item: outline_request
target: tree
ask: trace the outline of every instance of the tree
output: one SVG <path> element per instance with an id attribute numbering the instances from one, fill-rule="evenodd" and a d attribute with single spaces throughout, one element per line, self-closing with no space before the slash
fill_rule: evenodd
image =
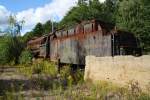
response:
<path id="1" fill-rule="evenodd" d="M 44 34 L 47 34 L 51 32 L 52 30 L 52 22 L 50 20 L 48 21 L 44 24 L 43 23 Z"/>
<path id="2" fill-rule="evenodd" d="M 76 23 L 80 22 L 84 20 L 87 20 L 98 19 L 106 22 L 115 23 L 115 16 L 117 5 L 117 0 L 106 0 L 105 3 L 100 3 L 99 0 L 79 0 L 78 3 L 78 5 L 72 8 L 66 15 L 62 20 L 59 25 L 59 27 L 68 26 L 74 25 Z"/>
<path id="3" fill-rule="evenodd" d="M 28 43 L 26 42 L 30 40 L 31 39 L 33 38 L 31 37 L 34 37 L 33 31 L 29 31 L 31 32 L 27 32 L 23 37 L 23 38 L 24 43 Z"/>
<path id="4" fill-rule="evenodd" d="M 43 25 L 41 23 L 37 23 L 34 29 L 33 28 L 33 32 L 34 36 L 42 36 L 42 35 L 44 32 Z"/>
<path id="5" fill-rule="evenodd" d="M 103 5 L 104 7 L 103 6 L 104 10 L 103 12 L 107 12 L 105 13 L 104 13 L 103 17 L 105 17 L 106 22 L 112 23 L 115 24 L 116 22 L 116 16 L 118 5 L 118 0 L 106 0 Z"/>
<path id="6" fill-rule="evenodd" d="M 24 47 L 24 43 L 20 40 L 22 39 L 18 37 L 4 36 L 0 39 L 0 64 L 7 64 L 11 62 L 13 62 L 13 64 L 17 64 L 18 62 L 19 57 Z"/>
<path id="7" fill-rule="evenodd" d="M 16 16 L 14 15 L 10 15 L 9 18 L 9 23 L 10 27 L 8 31 L 8 34 L 10 30 L 10 34 L 13 36 L 20 36 L 21 34 L 22 27 L 25 22 L 24 20 L 18 21 L 17 20 Z"/>
<path id="8" fill-rule="evenodd" d="M 52 32 L 52 22 L 53 24 L 53 29 L 55 30 L 57 27 L 57 23 L 55 22 L 53 22 L 49 20 L 47 22 L 43 24 L 44 34 L 50 34 L 48 33 Z"/>
<path id="9" fill-rule="evenodd" d="M 100 3 L 99 0 L 92 0 L 90 1 L 89 2 L 89 8 L 88 6 L 89 12 L 88 10 L 89 14 L 88 13 L 89 17 L 88 19 L 97 19 L 102 20 L 103 18 L 102 19 L 103 9 L 103 4 Z"/>
<path id="10" fill-rule="evenodd" d="M 87 0 L 78 0 L 78 5 L 85 5 L 87 3 L 85 2 L 89 0 Z"/>
<path id="11" fill-rule="evenodd" d="M 135 35 L 139 38 L 141 42 L 141 46 L 142 46 L 145 52 L 146 52 L 150 51 L 150 40 L 149 42 L 150 36 L 150 20 L 149 22 L 150 18 L 150 14 L 149 16 L 150 10 L 149 11 L 150 5 L 150 1 L 146 0 L 123 0 L 119 2 L 118 15 L 117 13 L 116 20 L 117 26 L 122 29 L 127 30 L 131 32 L 135 33 Z"/>
<path id="12" fill-rule="evenodd" d="M 22 64 L 28 65 L 32 63 L 32 59 L 33 57 L 32 52 L 26 49 L 23 51 L 22 52 L 19 58 L 19 63 Z"/>
<path id="13" fill-rule="evenodd" d="M 26 42 L 33 38 L 34 37 L 39 37 L 43 35 L 48 34 L 52 32 L 52 22 L 49 20 L 43 24 L 39 23 L 36 24 L 32 31 L 26 33 L 23 37 L 24 42 Z M 54 22 L 53 21 L 53 25 L 54 31 L 57 27 L 58 23 Z"/>

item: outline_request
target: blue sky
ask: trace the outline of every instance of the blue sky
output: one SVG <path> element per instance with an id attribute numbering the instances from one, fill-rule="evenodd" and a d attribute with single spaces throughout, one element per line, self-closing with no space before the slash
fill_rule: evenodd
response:
<path id="1" fill-rule="evenodd" d="M 6 6 L 5 7 L 9 10 L 11 10 L 13 12 L 17 12 L 28 9 L 29 8 L 36 8 L 40 6 L 43 6 L 48 3 L 52 2 L 52 0 L 0 0 L 0 5 Z"/>

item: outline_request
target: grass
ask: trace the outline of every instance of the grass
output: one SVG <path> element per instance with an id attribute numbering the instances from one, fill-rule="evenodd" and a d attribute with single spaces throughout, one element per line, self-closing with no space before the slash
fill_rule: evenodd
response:
<path id="1" fill-rule="evenodd" d="M 55 63 L 47 61 L 43 60 L 45 61 L 41 60 L 37 60 L 37 61 L 30 65 L 17 65 L 21 67 L 18 69 L 18 73 L 21 73 L 25 75 L 30 77 L 34 74 L 41 74 L 50 75 L 51 77 L 55 77 L 57 74 L 57 68 L 55 64 Z"/>
<path id="2" fill-rule="evenodd" d="M 150 95 L 140 92 L 136 94 L 133 94 L 133 92 L 128 90 L 128 88 L 124 87 L 119 87 L 111 83 L 105 82 L 106 81 L 101 81 L 96 84 L 93 84 L 89 82 L 84 83 L 70 86 L 69 86 L 64 89 L 61 84 L 59 86 L 55 84 L 51 90 L 48 90 L 48 95 L 42 94 L 44 92 L 40 92 L 40 94 L 33 95 L 32 94 L 33 98 L 38 98 L 40 100 L 44 100 L 41 98 L 46 97 L 50 99 L 55 98 L 57 100 L 62 100 L 62 98 L 66 100 L 150 100 Z M 21 98 L 18 100 L 23 100 L 24 97 L 20 94 L 16 95 L 15 94 L 13 90 L 11 94 L 11 92 L 7 92 L 5 96 L 6 99 L 7 97 L 7 100 L 14 100 L 10 98 Z M 39 90 L 42 91 L 44 90 Z"/>
<path id="3" fill-rule="evenodd" d="M 75 86 L 64 91 L 63 92 L 59 97 L 60 97 L 59 100 L 61 100 L 62 97 L 66 99 L 67 100 L 150 100 L 150 95 L 148 94 L 143 93 L 141 92 L 135 95 L 134 93 L 133 95 L 133 92 L 128 90 L 128 88 L 124 87 L 119 87 L 111 83 L 105 82 L 106 81 L 102 81 L 94 85 L 90 83 L 86 83 Z"/>
<path id="4" fill-rule="evenodd" d="M 95 84 L 93 84 L 90 80 L 86 82 L 84 82 L 83 78 L 84 74 L 83 71 L 77 70 L 76 73 L 73 73 L 69 66 L 65 66 L 61 71 L 59 75 L 58 76 L 57 68 L 55 64 L 48 61 L 38 60 L 31 65 L 25 65 L 27 66 L 22 65 L 18 70 L 18 73 L 25 75 L 30 78 L 30 79 L 33 83 L 29 85 L 37 86 L 36 87 L 36 88 L 31 87 L 31 91 L 33 89 L 40 92 L 36 94 L 32 93 L 31 92 L 30 96 L 36 99 L 41 100 L 44 98 L 42 97 L 48 97 L 46 98 L 51 99 L 62 100 L 62 98 L 66 100 L 114 100 L 150 100 L 150 94 L 146 93 L 142 93 L 141 91 L 134 91 L 139 89 L 138 88 L 138 87 L 132 85 L 135 85 L 131 83 L 127 84 L 132 87 L 132 89 L 128 90 L 128 86 L 124 87 L 120 87 L 111 83 L 104 81 L 100 81 Z M 6 91 L 5 95 L 4 96 L 0 96 L 0 100 L 15 100 L 13 99 L 23 100 L 25 96 L 20 92 L 24 91 L 22 87 L 21 86 L 19 91 L 15 91 L 12 87 L 12 91 Z M 37 77 L 33 77 L 35 74 L 39 76 Z M 45 95 L 44 92 L 48 92 Z"/>

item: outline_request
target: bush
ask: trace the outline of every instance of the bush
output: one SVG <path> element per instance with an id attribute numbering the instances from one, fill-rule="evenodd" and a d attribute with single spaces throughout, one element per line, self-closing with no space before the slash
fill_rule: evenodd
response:
<path id="1" fill-rule="evenodd" d="M 63 66 L 63 67 L 60 72 L 61 78 L 64 79 L 68 79 L 66 78 L 70 77 L 71 73 L 71 69 L 70 66 Z"/>
<path id="2" fill-rule="evenodd" d="M 67 82 L 65 83 L 70 87 L 74 85 L 81 84 L 84 82 L 84 72 L 83 71 L 79 69 L 74 70 L 70 67 L 72 66 L 65 66 L 61 69 L 60 73 L 61 79 Z"/>
<path id="3" fill-rule="evenodd" d="M 74 80 L 74 82 L 77 84 L 82 84 L 84 81 L 84 71 L 80 70 L 82 69 L 77 69 L 74 75 L 73 74 Z"/>
<path id="4" fill-rule="evenodd" d="M 41 74 L 44 67 L 44 65 L 40 63 L 41 64 L 37 64 L 33 65 L 32 72 L 32 74 Z"/>
<path id="5" fill-rule="evenodd" d="M 21 66 L 18 71 L 18 72 L 26 75 L 30 77 L 31 76 L 34 74 L 44 74 L 52 77 L 56 77 L 58 72 L 57 71 L 56 65 L 52 62 L 42 60 L 38 61 L 37 62 L 37 58 L 34 62 L 34 63 L 31 64 L 33 65 L 18 65 Z"/>
<path id="6" fill-rule="evenodd" d="M 17 64 L 19 59 L 19 57 L 24 47 L 24 45 L 20 38 L 19 37 L 15 37 L 5 36 L 3 37 L 1 37 L 0 40 L 0 64 L 9 64 L 13 62 L 13 64 Z"/>
<path id="7" fill-rule="evenodd" d="M 19 59 L 20 64 L 24 64 L 27 65 L 32 63 L 32 60 L 33 56 L 29 50 L 24 50 L 21 54 L 20 58 Z"/>
<path id="8" fill-rule="evenodd" d="M 55 64 L 51 62 L 47 61 L 42 61 L 44 60 L 40 61 L 39 62 L 34 64 L 33 67 L 33 73 L 38 74 L 45 74 L 49 75 L 53 77 L 56 77 L 57 73 L 57 69 Z"/>

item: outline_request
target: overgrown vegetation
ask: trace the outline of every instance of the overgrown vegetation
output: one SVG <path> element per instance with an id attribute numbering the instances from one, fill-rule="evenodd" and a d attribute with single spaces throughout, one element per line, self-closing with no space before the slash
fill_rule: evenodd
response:
<path id="1" fill-rule="evenodd" d="M 92 100 L 99 99 L 104 99 L 108 100 L 110 98 L 114 98 L 119 100 L 123 99 L 128 100 L 150 100 L 150 94 L 145 94 L 140 91 L 135 92 L 134 85 L 133 87 L 131 83 L 132 89 L 129 91 L 127 87 L 123 88 L 115 86 L 113 84 L 105 82 L 99 82 L 98 85 L 93 85 L 86 83 L 84 83 L 83 78 L 83 71 L 79 70 L 75 72 L 72 70 L 70 66 L 64 66 L 58 75 L 56 64 L 45 60 L 39 60 L 32 62 L 32 55 L 30 51 L 24 49 L 26 42 L 35 36 L 39 36 L 44 35 L 49 33 L 53 30 L 51 29 L 52 25 L 51 21 L 47 21 L 45 24 L 38 23 L 32 31 L 27 33 L 22 37 L 18 37 L 4 36 L 0 37 L 0 64 L 4 65 L 9 64 L 16 64 L 20 63 L 18 73 L 21 75 L 25 75 L 29 80 L 29 84 L 22 84 L 21 83 L 19 93 L 20 92 L 27 88 L 24 86 L 30 86 L 29 89 L 33 89 L 41 91 L 51 91 L 47 96 L 52 96 L 56 98 L 61 100 L 62 98 L 71 99 L 94 99 Z M 74 25 L 84 20 L 98 19 L 107 22 L 111 23 L 116 24 L 116 26 L 122 29 L 133 32 L 140 40 L 142 42 L 141 45 L 146 53 L 150 52 L 150 40 L 149 42 L 150 36 L 150 16 L 149 18 L 150 9 L 149 0 L 107 0 L 103 3 L 100 3 L 99 0 L 89 0 L 89 2 L 82 0 L 78 0 L 77 6 L 73 7 L 59 23 L 54 22 L 55 28 L 63 28 Z M 12 89 L 5 92 L 3 97 L 0 97 L 0 99 L 17 99 L 15 98 L 21 99 L 24 97 L 23 94 L 17 94 L 13 86 Z M 3 85 L 0 86 L 3 87 Z M 44 96 L 44 94 L 41 95 Z M 41 98 L 43 97 L 38 97 Z"/>
<path id="2" fill-rule="evenodd" d="M 19 60 L 19 57 L 24 47 L 24 44 L 19 36 L 17 39 L 17 37 L 5 36 L 1 38 L 0 39 L 0 64 L 17 64 Z"/>
<path id="3" fill-rule="evenodd" d="M 149 42 L 150 34 L 150 20 L 149 14 L 150 12 L 149 7 L 150 9 L 149 1 L 147 0 L 107 0 L 103 3 L 99 2 L 99 0 L 92 0 L 86 1 L 82 0 L 78 0 L 78 4 L 72 8 L 70 10 L 61 21 L 57 23 L 53 21 L 54 25 L 54 28 L 61 29 L 70 26 L 74 25 L 84 20 L 98 19 L 107 22 L 115 24 L 120 29 L 133 32 L 139 39 L 141 43 L 141 47 L 142 47 L 145 54 L 148 54 L 150 51 L 150 40 Z M 16 37 L 4 36 L 0 37 L 0 64 L 17 63 L 18 63 L 19 55 L 20 55 L 25 43 L 33 37 L 37 36 L 41 36 L 49 33 L 52 32 L 52 22 L 48 20 L 45 24 L 38 23 L 31 32 L 27 32 L 23 37 Z"/>
<path id="4" fill-rule="evenodd" d="M 31 52 L 32 51 L 25 49 L 27 50 L 22 51 L 22 52 L 19 59 L 19 63 L 22 64 L 28 65 L 32 63 L 33 56 Z"/>
<path id="5" fill-rule="evenodd" d="M 56 77 L 57 75 L 57 68 L 55 64 L 55 63 L 43 60 L 40 59 L 36 60 L 33 64 L 27 65 L 22 64 L 24 65 L 18 65 L 21 66 L 19 70 L 18 69 L 19 73 L 21 73 L 27 76 L 32 76 L 32 74 L 44 74 L 48 75 L 52 77 Z"/>
<path id="6" fill-rule="evenodd" d="M 141 45 L 143 48 L 144 52 L 150 52 L 150 40 L 149 42 L 150 36 L 150 20 L 149 22 L 150 18 L 149 16 L 150 10 L 150 4 L 149 6 L 150 2 L 149 0 L 121 0 L 118 4 L 116 18 L 116 23 L 117 27 L 118 27 L 125 30 L 130 31 L 134 33 L 135 33 L 136 36 L 140 39 Z"/>
<path id="7" fill-rule="evenodd" d="M 44 98 L 51 99 L 63 100 L 62 99 L 62 98 L 66 100 L 148 100 L 150 99 L 150 95 L 145 93 L 139 92 L 134 93 L 133 91 L 129 91 L 128 88 L 124 87 L 119 87 L 111 83 L 105 82 L 106 81 L 101 81 L 96 84 L 95 85 L 89 82 L 90 83 L 79 84 L 75 86 L 68 87 L 64 89 L 61 85 L 55 83 L 50 91 L 48 89 L 47 94 L 44 94 L 44 91 L 42 90 L 43 92 L 34 93 L 34 92 L 30 94 L 31 98 L 39 99 L 40 100 Z M 12 98 L 20 99 L 24 99 L 25 97 L 25 95 L 20 92 L 18 95 L 14 90 L 11 92 L 6 92 L 5 96 L 1 97 L 1 99 L 8 98 L 10 98 L 6 100 L 12 100 Z M 44 82 L 43 81 L 39 80 L 39 84 L 40 83 L 43 85 L 40 86 L 44 86 L 43 83 L 46 84 L 48 84 L 46 87 L 50 84 L 52 84 L 48 82 L 48 80 Z"/>
<path id="8" fill-rule="evenodd" d="M 36 60 L 31 64 L 19 65 L 19 68 L 17 72 L 20 76 L 22 75 L 26 77 L 27 77 L 27 82 L 19 82 L 6 87 L 8 90 L 3 91 L 3 96 L 0 97 L 2 99 L 6 99 L 11 100 L 11 98 L 24 99 L 25 97 L 29 98 L 29 97 L 37 99 L 42 99 L 47 97 L 49 99 L 55 99 L 60 100 L 63 98 L 67 100 L 77 99 L 81 100 L 85 99 L 92 100 L 100 99 L 98 100 L 108 100 L 112 99 L 119 100 L 148 100 L 150 99 L 150 95 L 146 93 L 143 93 L 140 89 L 135 83 L 131 82 L 129 82 L 127 86 L 123 87 L 118 87 L 118 86 L 108 82 L 102 81 L 97 82 L 95 85 L 89 80 L 85 83 L 83 79 L 84 74 L 82 70 L 79 69 L 75 71 L 73 71 L 69 65 L 67 66 L 63 66 L 61 69 L 60 73 L 58 73 L 57 68 L 55 63 L 40 59 L 37 60 Z M 27 93 L 22 91 L 24 91 L 25 90 L 33 90 L 27 95 L 26 96 Z M 3 85 L 5 84 L 0 84 L 1 88 L 6 86 Z"/>
<path id="9" fill-rule="evenodd" d="M 98 19 L 107 22 L 115 24 L 120 29 L 133 32 L 139 39 L 141 43 L 141 46 L 147 55 L 150 51 L 150 40 L 149 42 L 150 34 L 150 21 L 149 17 L 150 9 L 149 0 L 107 0 L 103 3 L 99 2 L 99 0 L 91 0 L 87 1 L 83 0 L 78 0 L 78 4 L 72 8 L 70 10 L 61 21 L 57 23 L 53 21 L 54 25 L 54 28 L 61 29 L 70 26 L 74 25 L 84 20 Z M 19 56 L 22 50 L 22 44 L 21 40 L 25 43 L 33 37 L 36 36 L 41 36 L 49 33 L 52 32 L 52 23 L 51 21 L 47 21 L 47 22 L 43 24 L 39 23 L 35 26 L 31 32 L 27 32 L 22 38 L 20 37 L 18 38 L 14 37 L 4 36 L 0 38 L 0 62 L 1 64 L 5 64 L 10 62 L 14 62 L 17 63 L 18 56 Z M 18 55 L 14 58 L 13 55 Z"/>

